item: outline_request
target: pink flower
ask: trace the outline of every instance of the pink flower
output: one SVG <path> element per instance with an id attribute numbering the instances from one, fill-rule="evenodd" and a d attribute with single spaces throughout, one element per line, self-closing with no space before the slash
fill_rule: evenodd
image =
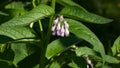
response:
<path id="1" fill-rule="evenodd" d="M 64 20 L 64 18 L 62 14 L 61 16 L 59 16 L 60 21 Z"/>
<path id="2" fill-rule="evenodd" d="M 69 34 L 69 30 L 67 29 L 65 29 L 65 36 L 68 36 Z"/>
<path id="3" fill-rule="evenodd" d="M 59 18 L 58 18 L 56 19 L 55 19 L 53 23 L 54 23 L 55 26 L 59 21 Z"/>
<path id="4" fill-rule="evenodd" d="M 61 29 L 60 24 L 61 23 L 58 23 L 56 29 L 56 30 L 60 30 Z"/>
<path id="5" fill-rule="evenodd" d="M 64 24 L 65 28 L 69 28 L 69 26 L 67 22 L 68 21 L 64 21 Z"/>
<path id="6" fill-rule="evenodd" d="M 56 25 L 54 25 L 51 30 L 54 31 L 55 31 Z"/>

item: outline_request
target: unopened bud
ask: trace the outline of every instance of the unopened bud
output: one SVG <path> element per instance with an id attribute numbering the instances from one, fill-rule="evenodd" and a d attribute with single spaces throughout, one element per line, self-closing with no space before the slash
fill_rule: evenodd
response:
<path id="1" fill-rule="evenodd" d="M 58 37 L 59 36 L 61 35 L 60 30 L 57 31 L 57 32 Z"/>
<path id="2" fill-rule="evenodd" d="M 63 36 L 66 34 L 62 33 L 60 35 L 61 37 L 65 37 Z"/>
<path id="3" fill-rule="evenodd" d="M 64 26 L 62 25 L 60 32 L 63 33 L 65 32 Z"/>
<path id="4" fill-rule="evenodd" d="M 62 15 L 59 17 L 59 18 L 61 22 L 64 18 L 63 15 Z"/>
<path id="5" fill-rule="evenodd" d="M 59 18 L 58 18 L 56 19 L 55 19 L 53 23 L 54 23 L 55 26 L 58 22 Z"/>
<path id="6" fill-rule="evenodd" d="M 65 28 L 69 28 L 69 26 L 67 22 L 68 21 L 64 21 L 64 24 Z"/>
<path id="7" fill-rule="evenodd" d="M 54 31 L 55 31 L 56 25 L 54 25 L 51 30 Z"/>
<path id="8" fill-rule="evenodd" d="M 59 22 L 56 29 L 56 30 L 60 30 L 61 29 L 60 24 Z"/>
<path id="9" fill-rule="evenodd" d="M 52 34 L 54 37 L 56 35 L 56 31 L 53 31 Z"/>
<path id="10" fill-rule="evenodd" d="M 68 36 L 69 34 L 69 30 L 67 29 L 65 29 L 65 36 Z"/>

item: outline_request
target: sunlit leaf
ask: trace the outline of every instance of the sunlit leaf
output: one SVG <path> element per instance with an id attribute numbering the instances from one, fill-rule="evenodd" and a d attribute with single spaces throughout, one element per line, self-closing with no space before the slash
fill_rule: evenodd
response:
<path id="1" fill-rule="evenodd" d="M 88 12 L 85 11 L 81 8 L 73 6 L 69 7 L 65 7 L 61 12 L 62 15 L 75 19 L 82 21 L 93 23 L 99 24 L 103 24 L 111 22 L 112 20 L 98 15 Z"/>
<path id="2" fill-rule="evenodd" d="M 77 55 L 77 56 L 90 55 L 96 55 L 97 57 L 97 53 L 93 50 L 87 47 L 81 47 L 77 49 L 75 50 L 77 51 L 75 51 Z"/>
<path id="3" fill-rule="evenodd" d="M 95 50 L 100 53 L 101 53 L 102 57 L 105 53 L 103 45 L 97 37 L 91 30 L 81 23 L 77 21 L 70 19 L 66 19 L 70 26 L 70 29 L 69 29 L 71 33 L 75 34 L 78 38 L 82 39 L 90 43 L 91 44 L 92 44 L 94 50 Z"/>
<path id="4" fill-rule="evenodd" d="M 116 55 L 118 52 L 120 55 L 120 35 L 115 41 L 112 47 L 112 51 L 113 55 Z"/>
<path id="5" fill-rule="evenodd" d="M 0 26 L 0 35 L 4 35 L 9 37 L 13 39 L 17 39 L 28 38 L 32 38 L 36 36 L 32 33 L 32 30 L 28 27 L 24 27 L 20 26 L 22 27 L 17 26 L 19 27 L 15 26 L 17 27 L 13 27 L 7 26 L 9 27 L 5 26 Z"/>
<path id="6" fill-rule="evenodd" d="M 0 35 L 4 35 L 12 38 L 13 39 L 27 38 L 34 37 L 36 36 L 34 35 L 29 27 L 25 27 L 27 26 L 31 23 L 38 20 L 39 19 L 46 17 L 53 14 L 54 12 L 52 8 L 48 6 L 44 5 L 39 5 L 39 6 L 29 12 L 18 17 L 16 17 L 7 22 L 4 23 L 0 25 Z"/>

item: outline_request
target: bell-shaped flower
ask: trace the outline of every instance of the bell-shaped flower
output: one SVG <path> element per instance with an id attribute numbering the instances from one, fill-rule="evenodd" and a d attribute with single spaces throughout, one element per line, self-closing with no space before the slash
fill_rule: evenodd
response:
<path id="1" fill-rule="evenodd" d="M 58 18 L 54 20 L 53 23 L 55 25 L 59 22 L 59 18 Z"/>
<path id="2" fill-rule="evenodd" d="M 52 26 L 52 29 L 50 30 L 55 31 L 56 27 L 56 25 Z"/>
<path id="3" fill-rule="evenodd" d="M 64 24 L 65 28 L 69 28 L 69 26 L 67 22 L 68 21 L 64 21 Z"/>
<path id="4" fill-rule="evenodd" d="M 60 21 L 57 25 L 56 30 L 60 30 L 61 28 Z"/>
<path id="5" fill-rule="evenodd" d="M 60 21 L 64 20 L 64 18 L 62 14 L 61 16 L 59 16 Z"/>
<path id="6" fill-rule="evenodd" d="M 65 32 L 65 36 L 68 36 L 69 35 L 69 31 L 66 27 Z"/>

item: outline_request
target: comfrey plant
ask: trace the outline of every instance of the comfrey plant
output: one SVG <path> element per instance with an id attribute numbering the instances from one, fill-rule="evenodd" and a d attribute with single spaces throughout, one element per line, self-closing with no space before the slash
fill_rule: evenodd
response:
<path id="1" fill-rule="evenodd" d="M 99 39 L 88 27 L 83 24 L 82 23 L 82 22 L 86 23 L 102 24 L 106 24 L 112 21 L 112 20 L 92 13 L 88 11 L 74 1 L 72 0 L 32 0 L 32 3 L 30 0 L 22 1 L 24 0 L 19 0 L 20 2 L 16 1 L 18 2 L 12 0 L 8 5 L 8 3 L 3 6 L 7 12 L 2 11 L 0 13 L 0 20 L 1 18 L 0 25 L 0 68 L 100 68 L 109 67 L 110 64 L 119 63 L 119 60 L 113 56 L 117 55 L 119 53 L 117 49 L 116 48 L 116 42 L 115 43 L 114 47 L 112 47 L 112 51 L 113 55 L 106 54 L 105 51 L 104 46 Z M 119 38 L 115 41 L 120 41 L 120 38 Z"/>

